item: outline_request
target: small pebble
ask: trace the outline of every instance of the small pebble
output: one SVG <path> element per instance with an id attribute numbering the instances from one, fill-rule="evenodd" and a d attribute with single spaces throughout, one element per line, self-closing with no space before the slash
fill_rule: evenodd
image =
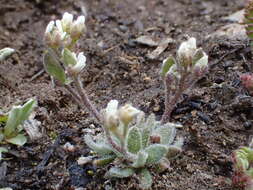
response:
<path id="1" fill-rule="evenodd" d="M 68 152 L 74 152 L 76 148 L 75 147 L 75 146 L 68 142 L 63 145 L 63 149 Z"/>
<path id="2" fill-rule="evenodd" d="M 92 157 L 86 157 L 82 156 L 80 157 L 79 157 L 77 161 L 78 165 L 83 165 L 88 163 L 92 161 Z"/>
<path id="3" fill-rule="evenodd" d="M 160 110 L 160 106 L 158 105 L 154 107 L 153 110 L 154 112 L 158 112 Z"/>
<path id="4" fill-rule="evenodd" d="M 252 122 L 250 121 L 246 121 L 246 123 L 245 121 L 243 125 L 246 130 L 248 130 L 252 128 Z"/>

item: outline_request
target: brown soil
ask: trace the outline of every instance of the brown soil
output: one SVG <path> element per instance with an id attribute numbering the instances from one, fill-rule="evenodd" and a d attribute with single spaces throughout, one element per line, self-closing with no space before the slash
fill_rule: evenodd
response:
<path id="1" fill-rule="evenodd" d="M 147 113 L 153 112 L 160 118 L 164 108 L 163 84 L 159 76 L 159 72 L 162 60 L 169 55 L 174 53 L 178 45 L 187 35 L 196 37 L 199 43 L 209 55 L 212 66 L 208 75 L 197 83 L 191 93 L 186 94 L 184 99 L 173 112 L 172 121 L 179 122 L 185 126 L 177 133 L 185 137 L 184 152 L 175 160 L 171 161 L 171 169 L 161 174 L 153 173 L 154 181 L 152 189 L 187 190 L 225 190 L 239 189 L 231 186 L 232 164 L 230 160 L 231 152 L 241 145 L 247 145 L 252 133 L 253 111 L 253 100 L 241 86 L 239 78 L 240 73 L 249 72 L 248 67 L 243 58 L 250 62 L 248 42 L 224 39 L 205 41 L 205 36 L 212 33 L 218 28 L 226 24 L 222 18 L 244 7 L 245 0 L 126 0 L 122 1 L 114 0 L 68 0 L 64 1 L 50 0 L 0 0 L 0 48 L 8 46 L 16 49 L 17 53 L 5 62 L 0 64 L 0 105 L 3 110 L 7 110 L 14 104 L 23 102 L 30 97 L 36 96 L 38 100 L 38 107 L 36 111 L 36 119 L 42 122 L 43 138 L 36 142 L 29 142 L 23 147 L 11 147 L 12 151 L 4 156 L 4 161 L 0 162 L 0 168 L 7 164 L 6 175 L 0 177 L 0 188 L 8 186 L 16 190 L 23 189 L 29 190 L 60 189 L 67 190 L 76 187 L 84 187 L 88 189 L 137 189 L 137 180 L 133 178 L 118 180 L 107 180 L 102 177 L 106 170 L 86 165 L 82 168 L 76 164 L 77 158 L 82 155 L 88 155 L 89 151 L 85 145 L 82 138 L 85 130 L 96 127 L 97 132 L 100 128 L 87 112 L 78 108 L 67 93 L 60 88 L 52 89 L 49 76 L 45 73 L 32 80 L 30 79 L 42 69 L 43 40 L 43 33 L 47 23 L 52 19 L 59 18 L 66 10 L 76 15 L 84 14 L 87 10 L 87 34 L 80 42 L 80 50 L 85 52 L 88 59 L 87 68 L 82 75 L 83 82 L 92 100 L 97 106 L 104 107 L 109 100 L 116 99 L 122 103 L 129 102 Z M 133 40 L 142 35 L 149 35 L 159 40 L 169 36 L 175 40 L 156 60 L 149 60 L 146 55 L 155 48 L 137 44 Z M 62 147 L 67 141 L 77 146 L 78 150 L 73 153 L 66 153 Z M 222 55 L 228 55 L 221 60 Z"/>

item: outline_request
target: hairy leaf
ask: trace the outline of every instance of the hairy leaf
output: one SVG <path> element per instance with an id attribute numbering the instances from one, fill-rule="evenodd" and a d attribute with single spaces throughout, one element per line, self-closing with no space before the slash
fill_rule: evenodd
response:
<path id="1" fill-rule="evenodd" d="M 162 158 L 157 165 L 157 167 L 155 168 L 158 173 L 164 172 L 166 170 L 170 168 L 170 163 L 168 159 L 166 158 Z"/>
<path id="2" fill-rule="evenodd" d="M 18 135 L 12 138 L 8 138 L 10 139 L 6 138 L 5 140 L 10 143 L 20 146 L 22 146 L 27 142 L 27 138 L 22 134 L 18 134 Z"/>
<path id="3" fill-rule="evenodd" d="M 113 153 L 113 152 L 112 148 L 103 142 L 97 142 L 99 143 L 94 142 L 91 136 L 89 135 L 85 135 L 84 139 L 86 144 L 94 151 L 98 154 L 101 155 L 108 155 Z"/>
<path id="4" fill-rule="evenodd" d="M 179 149 L 179 147 L 174 145 L 171 145 L 168 147 L 167 158 L 171 159 L 169 158 L 174 158 L 176 156 L 182 151 L 180 147 Z"/>
<path id="5" fill-rule="evenodd" d="M 141 188 L 143 189 L 147 189 L 151 187 L 152 183 L 152 177 L 149 171 L 145 168 L 144 168 L 140 171 L 139 175 L 139 179 Z"/>
<path id="6" fill-rule="evenodd" d="M 65 48 L 63 51 L 63 57 L 64 63 L 66 66 L 70 65 L 74 66 L 72 65 L 76 65 L 77 62 L 72 53 L 69 49 Z"/>
<path id="7" fill-rule="evenodd" d="M 146 163 L 147 164 L 154 164 L 159 162 L 162 158 L 163 157 L 164 157 L 167 152 L 167 147 L 164 145 L 158 144 L 154 144 L 152 145 L 151 145 L 145 149 L 145 151 L 148 155 L 148 157 Z"/>
<path id="8" fill-rule="evenodd" d="M 126 143 L 128 151 L 132 153 L 137 153 L 141 148 L 142 147 L 141 142 L 141 135 L 140 131 L 137 127 L 133 127 L 129 129 L 128 134 L 126 138 Z"/>
<path id="9" fill-rule="evenodd" d="M 32 99 L 29 100 L 29 101 L 22 106 L 13 106 L 13 107 L 10 112 L 8 118 L 7 122 L 4 128 L 4 134 L 6 138 L 9 138 L 12 134 L 12 133 L 16 131 L 18 126 L 23 122 L 28 119 L 29 116 L 33 110 L 36 105 L 36 100 Z"/>
<path id="10" fill-rule="evenodd" d="M 122 168 L 112 167 L 105 175 L 106 178 L 112 178 L 114 177 L 119 178 L 123 178 L 132 176 L 134 174 L 134 170 L 130 168 Z"/>
<path id="11" fill-rule="evenodd" d="M 155 116 L 156 115 L 152 114 L 146 119 L 145 125 L 142 130 L 142 147 L 144 148 L 148 146 L 149 144 L 150 136 L 151 132 L 155 126 L 156 124 Z"/>
<path id="12" fill-rule="evenodd" d="M 160 126 L 155 130 L 154 134 L 159 135 L 161 138 L 161 144 L 167 144 L 167 145 L 171 144 L 174 140 L 176 135 L 176 131 L 175 127 L 171 126 L 168 122 L 167 124 Z"/>
<path id="13" fill-rule="evenodd" d="M 150 141 L 150 137 L 151 131 L 149 128 L 144 128 L 142 131 L 142 147 L 145 148 L 149 145 Z"/>
<path id="14" fill-rule="evenodd" d="M 55 57 L 54 57 L 48 52 L 47 51 L 44 55 L 44 59 L 43 63 L 46 71 L 48 71 L 46 72 L 57 80 L 64 84 L 67 82 L 66 75 L 64 70 L 60 64 Z"/>
<path id="15" fill-rule="evenodd" d="M 165 77 L 168 71 L 170 70 L 171 66 L 175 64 L 176 62 L 174 58 L 172 57 L 167 58 L 166 60 L 164 60 L 161 71 L 161 76 L 164 77 Z"/>
<path id="16" fill-rule="evenodd" d="M 112 162 L 113 162 L 116 157 L 116 155 L 106 155 L 102 157 L 98 159 L 96 159 L 93 163 L 97 166 L 103 166 L 108 164 Z"/>
<path id="17" fill-rule="evenodd" d="M 8 119 L 8 114 L 4 115 L 0 114 L 0 125 L 2 123 L 6 123 Z"/>
<path id="18" fill-rule="evenodd" d="M 199 48 L 199 50 L 198 48 L 193 57 L 192 63 L 193 61 L 193 65 L 195 65 L 205 54 L 203 50 L 201 49 L 203 48 Z"/>
<path id="19" fill-rule="evenodd" d="M 148 154 L 146 152 L 142 151 L 141 151 L 139 152 L 138 152 L 136 161 L 131 165 L 135 168 L 137 168 L 144 167 L 146 163 L 147 157 L 148 159 Z"/>

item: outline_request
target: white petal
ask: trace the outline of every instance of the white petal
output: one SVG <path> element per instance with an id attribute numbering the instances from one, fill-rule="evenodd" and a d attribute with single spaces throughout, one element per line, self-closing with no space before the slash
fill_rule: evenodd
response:
<path id="1" fill-rule="evenodd" d="M 56 26 L 60 33 L 64 33 L 63 32 L 62 24 L 60 20 L 56 20 Z"/>
<path id="2" fill-rule="evenodd" d="M 71 68 L 72 72 L 78 73 L 77 74 L 81 72 L 86 65 L 86 57 L 82 54 L 84 53 L 79 53 L 78 57 L 77 58 L 77 63 Z M 72 53 L 75 59 L 76 59 L 76 54 L 74 53 Z"/>
<path id="3" fill-rule="evenodd" d="M 77 58 L 77 62 L 79 62 L 85 66 L 86 62 L 86 58 L 83 53 L 82 51 L 81 53 L 79 53 Z"/>
<path id="4" fill-rule="evenodd" d="M 193 38 L 188 39 L 187 43 L 189 48 L 196 49 L 197 48 L 196 43 L 196 38 L 191 37 Z"/>
<path id="5" fill-rule="evenodd" d="M 50 21 L 46 28 L 45 33 L 47 34 L 51 32 L 53 30 L 55 23 L 54 21 Z"/>
<path id="6" fill-rule="evenodd" d="M 119 117 L 123 124 L 124 123 L 126 125 L 128 125 L 137 115 L 141 113 L 141 111 L 128 104 L 126 104 L 126 105 L 120 108 L 119 111 Z"/>
<path id="7" fill-rule="evenodd" d="M 195 38 L 191 38 L 181 44 L 179 48 L 177 53 L 178 53 L 179 58 L 184 57 L 192 57 L 197 48 L 196 45 L 196 40 Z"/>
<path id="8" fill-rule="evenodd" d="M 127 104 L 121 108 L 123 112 L 131 117 L 133 117 L 141 112 L 141 111 L 132 106 L 128 104 Z"/>
<path id="9" fill-rule="evenodd" d="M 85 16 L 79 16 L 75 22 L 76 24 L 80 25 L 84 25 L 85 21 Z"/>
<path id="10" fill-rule="evenodd" d="M 110 115 L 111 116 L 115 116 L 117 114 L 118 106 L 118 101 L 116 100 L 111 100 L 107 105 L 106 110 L 105 108 L 106 113 L 106 117 L 108 117 Z"/>
<path id="11" fill-rule="evenodd" d="M 204 55 L 195 65 L 195 67 L 203 68 L 208 66 L 208 57 L 205 52 Z"/>
<path id="12" fill-rule="evenodd" d="M 67 12 L 66 11 L 63 15 L 62 20 L 62 22 L 66 23 L 70 23 L 73 22 L 73 15 Z"/>

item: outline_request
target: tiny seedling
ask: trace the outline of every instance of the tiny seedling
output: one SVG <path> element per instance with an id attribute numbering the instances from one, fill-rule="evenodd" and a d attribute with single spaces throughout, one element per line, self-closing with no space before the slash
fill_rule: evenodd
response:
<path id="1" fill-rule="evenodd" d="M 253 188 L 253 139 L 251 143 L 248 147 L 242 147 L 237 150 L 233 152 L 232 157 L 234 172 L 232 179 L 232 181 L 234 185 L 235 186 L 243 188 L 246 190 L 252 190 Z"/>
<path id="2" fill-rule="evenodd" d="M 128 104 L 119 108 L 118 107 L 118 101 L 114 100 L 111 100 L 105 109 L 101 111 L 102 122 L 104 131 L 103 135 L 100 134 L 96 136 L 94 141 L 90 135 L 85 135 L 85 143 L 96 153 L 98 157 L 93 163 L 97 166 L 103 166 L 112 163 L 115 165 L 108 170 L 105 176 L 108 178 L 113 178 L 111 177 L 120 178 L 129 177 L 137 174 L 142 189 L 151 188 L 152 182 L 152 177 L 148 169 L 153 167 L 161 171 L 169 167 L 169 160 L 175 157 L 181 151 L 181 147 L 183 143 L 182 139 L 175 141 L 176 131 L 176 125 L 172 123 L 161 124 L 161 122 L 155 120 L 155 116 L 152 114 L 148 117 L 146 119 L 144 113 Z"/>
<path id="3" fill-rule="evenodd" d="M 9 113 L 0 115 L 0 144 L 10 143 L 15 145 L 22 146 L 26 143 L 27 139 L 23 132 L 22 133 L 23 129 L 22 125 L 24 121 L 28 119 L 29 116 L 33 110 L 36 105 L 36 101 L 33 99 L 31 99 L 22 106 L 13 106 Z M 0 147 L 0 161 L 1 159 L 1 153 L 7 152 L 8 151 L 5 147 Z"/>
<path id="4" fill-rule="evenodd" d="M 0 62 L 6 59 L 12 54 L 16 51 L 15 50 L 11 48 L 4 48 L 0 50 Z"/>
<path id="5" fill-rule="evenodd" d="M 185 91 L 189 89 L 201 78 L 207 73 L 208 69 L 208 57 L 206 53 L 200 48 L 197 49 L 196 42 L 196 38 L 190 38 L 181 44 L 177 52 L 176 60 L 174 57 L 169 57 L 163 61 L 163 63 L 161 71 L 161 75 L 163 79 L 165 87 L 165 109 L 164 113 L 162 117 L 162 124 L 163 124 L 169 121 L 173 110 Z"/>

